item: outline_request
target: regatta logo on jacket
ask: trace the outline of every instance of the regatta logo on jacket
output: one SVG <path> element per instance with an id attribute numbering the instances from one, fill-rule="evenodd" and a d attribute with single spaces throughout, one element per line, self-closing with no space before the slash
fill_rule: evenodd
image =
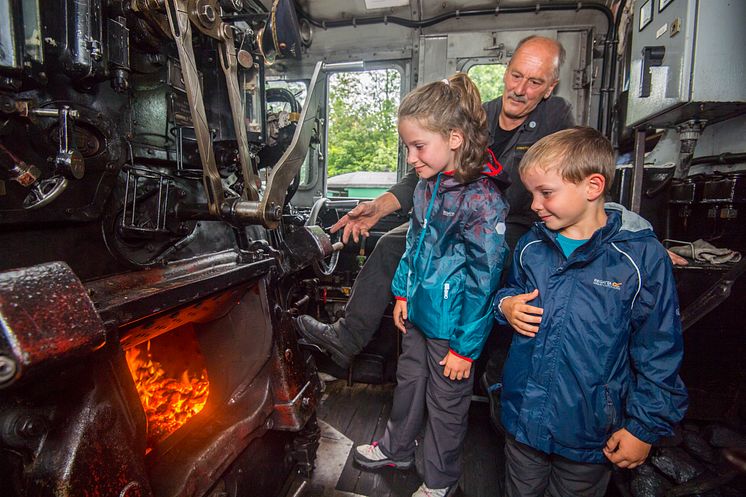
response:
<path id="1" fill-rule="evenodd" d="M 593 283 L 595 285 L 616 290 L 621 290 L 622 283 L 620 282 L 615 282 L 594 278 Z"/>

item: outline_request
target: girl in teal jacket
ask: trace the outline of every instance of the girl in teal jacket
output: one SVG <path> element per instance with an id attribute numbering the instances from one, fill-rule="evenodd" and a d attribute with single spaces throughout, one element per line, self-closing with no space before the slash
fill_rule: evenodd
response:
<path id="1" fill-rule="evenodd" d="M 507 248 L 504 237 L 507 206 L 501 193 L 501 183 L 507 176 L 498 162 L 486 152 L 487 136 L 486 117 L 477 88 L 466 75 L 460 73 L 448 79 L 423 86 L 406 96 L 399 109 L 399 132 L 408 153 L 407 160 L 419 176 L 405 251 L 391 286 L 397 302 L 393 321 L 404 334 L 397 370 L 397 385 L 390 417 L 382 440 L 356 447 L 353 458 L 364 468 L 374 469 L 386 466 L 403 469 L 412 466 L 416 439 L 423 425 L 427 408 L 424 445 L 424 482 L 412 497 L 442 497 L 453 493 L 461 473 L 460 460 L 473 384 L 471 365 L 481 352 L 492 325 L 491 301 L 498 286 Z"/>

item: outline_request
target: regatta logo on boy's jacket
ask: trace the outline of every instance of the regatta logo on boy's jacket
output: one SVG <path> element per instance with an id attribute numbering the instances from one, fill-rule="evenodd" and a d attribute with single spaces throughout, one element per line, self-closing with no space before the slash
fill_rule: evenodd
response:
<path id="1" fill-rule="evenodd" d="M 594 278 L 593 283 L 595 285 L 616 290 L 621 290 L 622 283 L 620 282 L 615 282 Z"/>

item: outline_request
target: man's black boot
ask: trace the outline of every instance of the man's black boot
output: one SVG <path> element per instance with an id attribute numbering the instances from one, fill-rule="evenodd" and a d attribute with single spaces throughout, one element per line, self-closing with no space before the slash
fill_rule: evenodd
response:
<path id="1" fill-rule="evenodd" d="M 308 315 L 302 315 L 294 319 L 295 325 L 301 336 L 310 343 L 323 349 L 332 359 L 336 364 L 345 369 L 349 367 L 354 357 L 345 349 L 340 340 L 335 325 L 320 322 Z"/>

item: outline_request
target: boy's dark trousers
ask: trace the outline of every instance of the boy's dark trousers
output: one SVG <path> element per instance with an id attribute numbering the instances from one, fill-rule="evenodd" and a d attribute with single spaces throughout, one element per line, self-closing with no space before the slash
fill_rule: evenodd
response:
<path id="1" fill-rule="evenodd" d="M 611 474 L 611 464 L 578 463 L 557 455 L 549 455 L 516 441 L 511 435 L 506 434 L 505 452 L 506 460 L 506 472 L 505 493 L 506 497 L 569 497 L 604 497 Z"/>
<path id="2" fill-rule="evenodd" d="M 420 432 L 427 414 L 424 443 L 424 483 L 431 488 L 445 488 L 457 484 L 461 473 L 461 454 L 468 423 L 468 414 L 473 385 L 473 376 L 464 380 L 451 380 L 443 375 L 444 366 L 438 364 L 449 352 L 448 340 L 427 339 L 416 327 L 409 327 L 407 333 L 402 336 L 402 354 L 398 357 L 397 382 L 390 416 L 384 435 L 379 444 L 383 453 L 394 460 L 407 460 L 414 456 L 416 438 Z"/>

